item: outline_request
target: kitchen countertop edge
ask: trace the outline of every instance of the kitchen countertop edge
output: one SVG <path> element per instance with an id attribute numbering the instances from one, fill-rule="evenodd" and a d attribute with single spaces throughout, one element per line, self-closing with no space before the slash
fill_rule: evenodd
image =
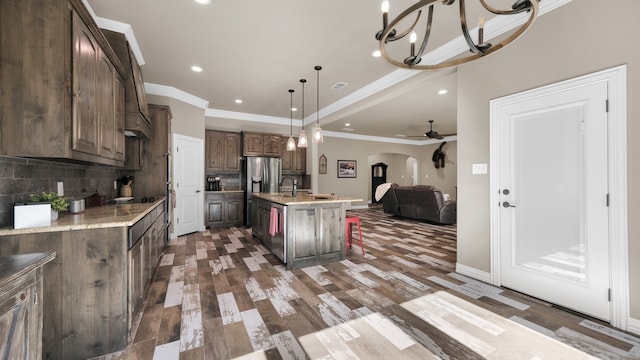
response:
<path id="1" fill-rule="evenodd" d="M 317 199 L 309 197 L 305 195 L 300 195 L 293 197 L 290 195 L 282 196 L 282 195 L 267 193 L 253 193 L 253 196 L 269 201 L 283 205 L 291 205 L 314 204 L 330 203 L 351 202 L 357 202 L 363 200 L 358 198 L 344 197 L 338 196 L 338 199 Z"/>
<path id="2" fill-rule="evenodd" d="M 220 194 L 229 193 L 244 193 L 244 190 L 226 190 L 214 191 L 208 190 L 204 192 L 208 194 L 213 194 L 222 193 Z"/>
<path id="3" fill-rule="evenodd" d="M 57 221 L 52 221 L 51 225 L 47 226 L 24 228 L 20 229 L 8 228 L 0 229 L 0 236 L 16 235 L 40 233 L 93 229 L 117 227 L 127 227 L 133 225 L 158 206 L 166 199 L 162 197 L 152 203 L 130 203 L 107 205 L 89 208 L 82 212 L 77 214 L 65 213 L 60 214 Z"/>

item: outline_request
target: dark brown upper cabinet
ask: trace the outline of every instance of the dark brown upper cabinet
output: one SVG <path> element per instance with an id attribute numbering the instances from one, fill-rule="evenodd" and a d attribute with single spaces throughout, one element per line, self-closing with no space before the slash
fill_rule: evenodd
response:
<path id="1" fill-rule="evenodd" d="M 147 139 L 151 137 L 151 122 L 142 73 L 138 62 L 132 51 L 130 46 L 124 34 L 104 29 L 102 31 L 125 69 L 125 128 L 126 132 L 129 136 L 142 137 Z"/>
<path id="2" fill-rule="evenodd" d="M 123 84 L 124 67 L 80 0 L 23 0 L 19 1 L 0 1 L 0 77 L 2 81 L 2 94 L 0 98 L 0 155 L 47 158 L 79 161 L 118 166 L 123 166 L 123 153 L 124 133 L 119 123 L 124 107 L 120 88 Z"/>

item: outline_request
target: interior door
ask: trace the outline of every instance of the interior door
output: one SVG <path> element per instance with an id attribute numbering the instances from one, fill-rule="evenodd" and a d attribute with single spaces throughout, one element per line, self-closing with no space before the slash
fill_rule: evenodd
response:
<path id="1" fill-rule="evenodd" d="M 500 277 L 502 285 L 608 321 L 611 316 L 609 297 L 610 280 L 609 251 L 609 239 L 607 151 L 607 82 L 599 81 L 505 105 L 498 114 L 499 168 L 499 194 Z"/>
<path id="2" fill-rule="evenodd" d="M 204 143 L 202 139 L 193 138 L 176 134 L 173 141 L 175 190 L 176 194 L 176 205 L 174 213 L 174 237 L 186 234 L 204 230 L 204 192 L 202 191 L 204 182 L 204 163 L 203 159 L 204 147 Z"/>

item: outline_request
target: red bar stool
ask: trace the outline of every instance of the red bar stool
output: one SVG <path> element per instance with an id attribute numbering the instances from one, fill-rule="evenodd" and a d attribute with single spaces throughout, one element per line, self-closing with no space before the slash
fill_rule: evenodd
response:
<path id="1" fill-rule="evenodd" d="M 360 245 L 362 250 L 362 254 L 365 255 L 361 228 L 360 217 L 352 215 L 347 215 L 345 221 L 345 228 L 346 234 L 345 238 L 346 244 L 350 250 L 352 246 L 352 225 L 357 224 L 359 234 L 360 238 Z"/>

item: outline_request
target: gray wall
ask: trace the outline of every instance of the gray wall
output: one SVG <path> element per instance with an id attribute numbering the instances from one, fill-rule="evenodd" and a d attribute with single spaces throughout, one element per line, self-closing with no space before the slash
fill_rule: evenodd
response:
<path id="1" fill-rule="evenodd" d="M 634 220 L 640 218 L 640 192 L 635 184 L 640 183 L 640 162 L 636 159 L 640 149 L 640 143 L 635 138 L 640 132 L 639 111 L 635 101 L 640 91 L 640 49 L 634 39 L 640 32 L 640 22 L 637 15 L 640 11 L 640 2 L 636 0 L 619 0 L 611 3 L 594 0 L 576 0 L 539 18 L 531 29 L 520 39 L 503 50 L 486 58 L 458 67 L 458 135 L 459 143 L 458 166 L 458 263 L 486 272 L 490 272 L 490 233 L 489 202 L 490 192 L 488 175 L 471 175 L 471 163 L 489 163 L 489 100 L 623 64 L 628 64 L 628 197 L 630 285 L 631 318 L 640 319 L 640 249 L 640 223 Z"/>
<path id="2" fill-rule="evenodd" d="M 172 117 L 172 134 L 178 134 L 201 139 L 205 139 L 205 110 L 200 108 L 172 98 L 154 95 L 148 95 L 147 98 L 148 103 L 152 104 L 165 105 L 171 107 Z"/>
<path id="3" fill-rule="evenodd" d="M 432 152 L 440 145 L 424 145 L 420 151 L 421 158 L 417 159 L 412 156 L 416 161 L 418 165 L 418 176 L 416 180 L 416 184 L 431 185 L 450 195 L 452 200 L 456 200 L 457 172 L 457 142 L 453 141 L 446 144 L 444 148 L 446 155 L 446 162 L 444 168 L 436 169 L 431 161 Z M 369 164 L 368 168 L 369 186 L 371 185 L 371 165 L 382 162 L 388 165 L 387 172 L 387 182 L 394 183 L 401 185 L 414 185 L 412 161 L 409 160 L 410 155 L 393 153 L 382 153 L 369 156 Z M 408 152 L 416 151 L 412 147 L 408 147 Z"/>
<path id="4" fill-rule="evenodd" d="M 447 142 L 447 163 L 444 169 L 435 169 L 431 160 L 433 152 L 439 145 L 428 145 L 420 146 L 386 143 L 349 139 L 325 137 L 323 143 L 318 145 L 318 157 L 323 153 L 327 158 L 327 174 L 318 175 L 318 188 L 317 193 L 335 193 L 340 195 L 360 198 L 364 201 L 360 203 L 353 203 L 354 206 L 364 205 L 371 200 L 371 168 L 369 162 L 369 155 L 386 154 L 405 154 L 418 159 L 419 177 L 418 184 L 428 184 L 436 186 L 444 193 L 455 194 L 455 188 L 457 181 L 457 142 Z M 337 160 L 357 160 L 358 170 L 357 178 L 337 178 Z M 406 156 L 402 156 L 402 163 L 393 165 L 391 178 L 396 180 L 398 176 L 395 169 L 403 174 L 406 170 Z M 308 161 L 319 161 L 308 156 Z M 308 164 L 308 173 L 313 168 Z"/>

